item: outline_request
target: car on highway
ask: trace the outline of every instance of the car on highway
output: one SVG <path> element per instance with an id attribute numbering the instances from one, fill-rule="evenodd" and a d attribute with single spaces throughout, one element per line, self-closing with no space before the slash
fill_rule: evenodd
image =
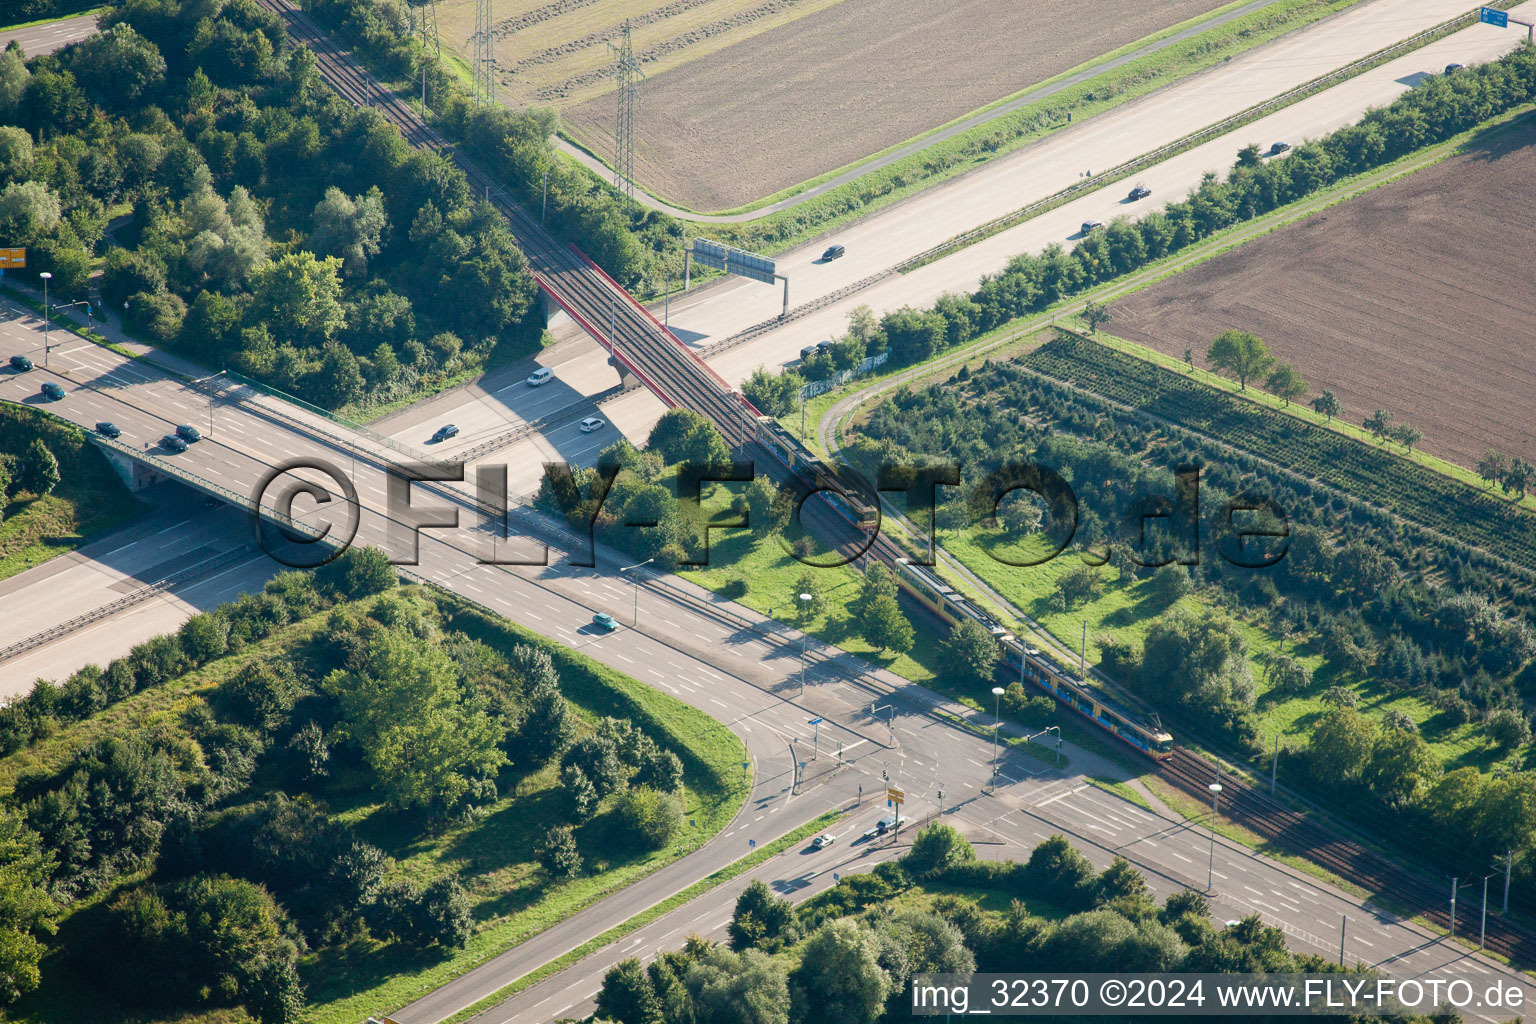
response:
<path id="1" fill-rule="evenodd" d="M 804 346 L 800 351 L 800 360 L 804 361 L 815 355 L 818 351 L 818 347 L 815 345 Z"/>
<path id="2" fill-rule="evenodd" d="M 607 613 L 595 613 L 592 620 L 593 624 L 603 629 L 611 632 L 618 629 L 619 625 L 616 619 Z"/>
<path id="3" fill-rule="evenodd" d="M 1133 202 L 1151 196 L 1151 190 L 1142 184 L 1138 184 L 1128 193 L 1128 199 Z"/>
<path id="4" fill-rule="evenodd" d="M 579 428 L 584 433 L 591 433 L 605 426 L 605 421 L 597 417 L 587 417 L 581 421 Z"/>
<path id="5" fill-rule="evenodd" d="M 819 850 L 833 845 L 836 838 L 829 834 L 823 834 L 817 836 L 811 844 L 813 849 Z"/>
<path id="6" fill-rule="evenodd" d="M 1463 69 L 1465 65 L 1453 62 L 1446 65 L 1444 71 L 1447 76 Z"/>
<path id="7" fill-rule="evenodd" d="M 1094 231 L 1105 227 L 1104 221 L 1092 220 L 1083 222 L 1081 226 L 1081 234 L 1085 236 L 1090 234 Z"/>
<path id="8" fill-rule="evenodd" d="M 62 400 L 65 396 L 64 390 L 56 383 L 50 381 L 43 384 L 40 390 L 44 398 L 50 401 L 55 401 Z"/>
<path id="9" fill-rule="evenodd" d="M 886 833 L 898 825 L 897 815 L 888 815 L 883 817 L 872 827 L 862 834 L 861 839 L 870 840 Z M 905 825 L 908 821 L 903 815 L 899 820 L 900 825 Z"/>
<path id="10" fill-rule="evenodd" d="M 202 436 L 200 432 L 196 427 L 186 424 L 176 426 L 175 431 L 176 436 L 188 444 L 202 440 Z"/>
<path id="11" fill-rule="evenodd" d="M 536 387 L 541 386 L 554 378 L 554 371 L 548 367 L 540 367 L 531 374 L 526 380 L 527 384 L 532 387 Z"/>
<path id="12" fill-rule="evenodd" d="M 1273 143 L 1268 151 L 1267 155 L 1272 156 L 1278 155 L 1287 151 L 1291 148 L 1291 144 L 1281 141 Z"/>
<path id="13" fill-rule="evenodd" d="M 845 247 L 840 244 L 834 244 L 826 249 L 820 258 L 824 261 L 829 261 L 837 259 L 845 255 Z"/>
<path id="14" fill-rule="evenodd" d="M 459 428 L 453 424 L 447 424 L 438 428 L 431 438 L 432 442 L 439 442 L 456 436 L 459 432 Z"/>
<path id="15" fill-rule="evenodd" d="M 121 429 L 116 425 L 109 421 L 103 421 L 96 423 L 95 428 L 96 432 L 101 435 L 112 439 L 118 439 L 121 435 Z"/>
<path id="16" fill-rule="evenodd" d="M 22 355 L 13 355 L 9 360 L 9 364 L 12 369 L 18 373 L 31 371 L 33 368 L 33 363 L 31 359 Z"/>
<path id="17" fill-rule="evenodd" d="M 166 434 L 160 440 L 160 445 L 164 448 L 172 452 L 178 453 L 187 451 L 188 446 L 187 442 L 183 440 L 175 434 Z"/>

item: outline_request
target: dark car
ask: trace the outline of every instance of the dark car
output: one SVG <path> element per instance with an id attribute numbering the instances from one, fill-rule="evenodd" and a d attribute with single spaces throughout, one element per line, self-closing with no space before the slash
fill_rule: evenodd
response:
<path id="1" fill-rule="evenodd" d="M 1445 75 L 1450 75 L 1465 68 L 1463 64 L 1454 62 L 1446 65 L 1444 71 Z"/>
<path id="2" fill-rule="evenodd" d="M 160 440 L 160 445 L 169 451 L 178 453 L 187 451 L 188 446 L 187 442 L 183 440 L 175 434 L 166 434 Z"/>
<path id="3" fill-rule="evenodd" d="M 1268 151 L 1268 155 L 1272 156 L 1287 152 L 1292 146 L 1286 142 L 1275 142 Z"/>
<path id="4" fill-rule="evenodd" d="M 33 363 L 28 357 L 21 355 L 15 355 L 9 358 L 9 364 L 12 369 L 18 372 L 26 372 L 33 369 Z"/>
<path id="5" fill-rule="evenodd" d="M 439 442 L 456 436 L 459 432 L 459 428 L 452 423 L 439 427 L 432 437 L 433 442 Z"/>
<path id="6" fill-rule="evenodd" d="M 1151 190 L 1143 185 L 1138 185 L 1129 192 L 1128 197 L 1129 201 L 1137 201 L 1151 196 Z"/>
<path id="7" fill-rule="evenodd" d="M 104 436 L 115 440 L 121 436 L 121 429 L 116 425 L 109 421 L 100 421 L 95 426 L 96 432 Z"/>
<path id="8" fill-rule="evenodd" d="M 810 345 L 801 349 L 800 354 L 800 359 L 803 361 L 808 359 L 813 356 L 819 351 L 816 345 Z"/>
<path id="9" fill-rule="evenodd" d="M 194 427 L 190 425 L 184 424 L 176 427 L 175 434 L 182 440 L 188 443 L 194 443 L 202 439 L 201 433 Z"/>
<path id="10" fill-rule="evenodd" d="M 830 261 L 842 257 L 845 253 L 845 247 L 840 244 L 834 244 L 826 249 L 821 257 L 823 261 Z"/>
<path id="11" fill-rule="evenodd" d="M 57 401 L 65 398 L 65 392 L 59 385 L 53 382 L 46 382 L 41 387 L 41 394 L 47 399 L 51 401 Z"/>

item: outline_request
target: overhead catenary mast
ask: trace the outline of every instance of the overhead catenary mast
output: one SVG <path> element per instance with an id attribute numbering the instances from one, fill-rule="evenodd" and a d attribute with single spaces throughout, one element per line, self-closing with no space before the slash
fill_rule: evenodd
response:
<path id="1" fill-rule="evenodd" d="M 632 51 L 630 19 L 626 19 L 623 25 L 620 45 L 610 41 L 608 45 L 616 60 L 614 73 L 617 83 L 617 120 L 615 136 L 614 185 L 625 197 L 632 200 L 634 195 L 634 123 L 635 109 L 638 103 L 638 85 L 645 77 Z"/>

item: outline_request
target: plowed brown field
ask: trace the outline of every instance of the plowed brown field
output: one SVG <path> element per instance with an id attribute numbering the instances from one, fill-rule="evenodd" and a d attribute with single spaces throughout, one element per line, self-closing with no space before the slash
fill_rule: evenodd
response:
<path id="1" fill-rule="evenodd" d="M 944 0 L 498 0 L 495 39 L 500 96 L 511 105 L 552 104 L 560 108 L 575 136 L 604 157 L 611 155 L 616 106 L 608 41 L 617 39 L 624 19 L 632 20 L 634 52 L 647 74 L 636 123 L 637 179 L 664 197 L 706 212 L 741 205 L 891 146 L 1149 34 L 1224 5 L 1227 0 L 1170 0 L 1133 4 L 1120 0 Z M 443 0 L 438 17 L 444 39 L 464 53 L 474 24 L 471 0 Z"/>
<path id="2" fill-rule="evenodd" d="M 1263 237 L 1117 303 L 1111 332 L 1179 358 L 1190 347 L 1199 359 L 1213 336 L 1230 327 L 1258 333 L 1279 360 L 1295 364 L 1316 392 L 1331 388 L 1343 404 L 1346 419 L 1356 424 L 1380 407 L 1424 431 L 1423 448 L 1470 467 L 1488 446 L 1536 461 L 1536 220 L 1530 214 L 1536 173 L 1536 117 L 1527 116 L 1518 126 L 1480 147 Z"/>

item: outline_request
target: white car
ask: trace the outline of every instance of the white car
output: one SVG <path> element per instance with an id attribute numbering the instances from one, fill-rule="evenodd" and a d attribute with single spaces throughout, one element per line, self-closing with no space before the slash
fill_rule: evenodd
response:
<path id="1" fill-rule="evenodd" d="M 531 374 L 526 380 L 528 385 L 534 387 L 540 386 L 548 382 L 554 378 L 554 371 L 548 367 L 540 367 Z"/>
<path id="2" fill-rule="evenodd" d="M 824 834 L 816 837 L 813 841 L 812 845 L 813 849 L 819 850 L 829 846 L 835 842 L 835 838 L 829 834 Z"/>
<path id="3" fill-rule="evenodd" d="M 603 419 L 596 417 L 588 417 L 580 422 L 580 430 L 584 433 L 591 433 L 601 428 L 606 425 Z"/>

